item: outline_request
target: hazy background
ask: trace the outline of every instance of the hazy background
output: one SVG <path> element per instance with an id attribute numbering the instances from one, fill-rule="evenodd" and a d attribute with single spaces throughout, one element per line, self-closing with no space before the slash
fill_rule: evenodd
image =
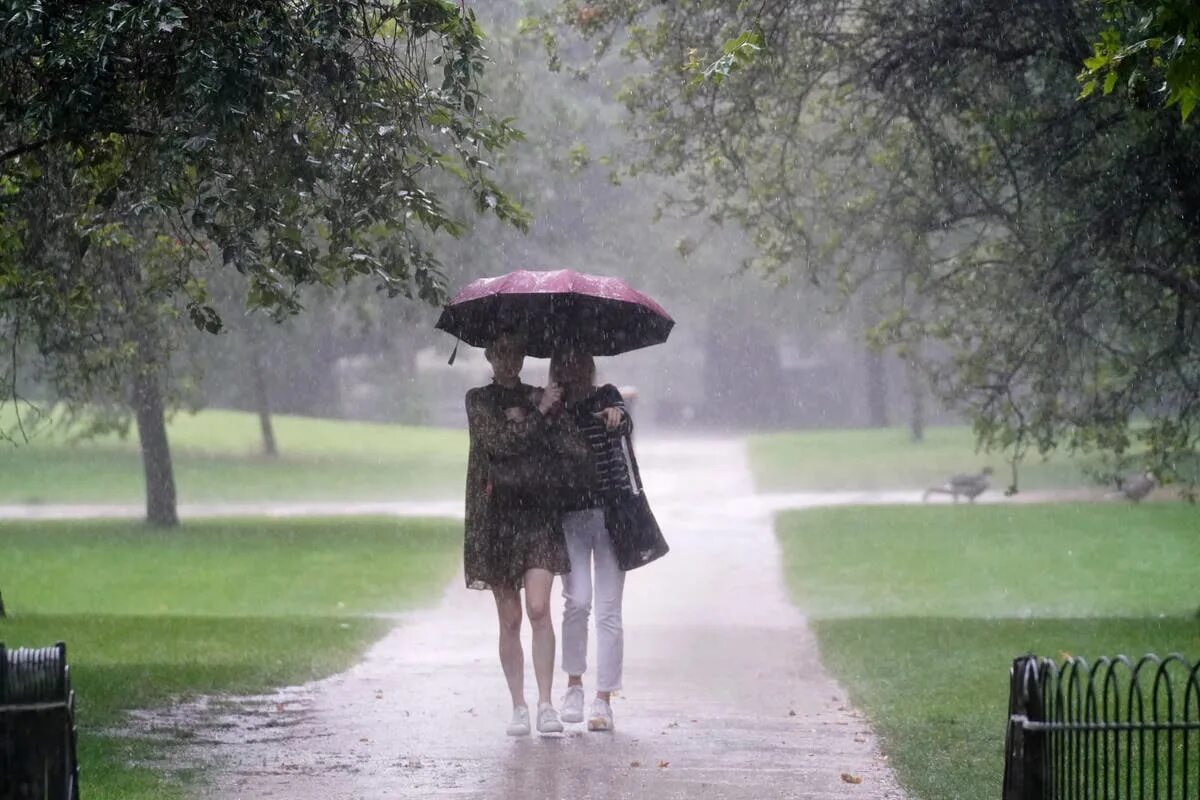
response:
<path id="1" fill-rule="evenodd" d="M 550 71 L 537 38 L 516 33 L 518 18 L 530 8 L 492 3 L 478 12 L 491 36 L 493 64 L 487 88 L 498 105 L 513 110 L 528 139 L 503 154 L 498 177 L 530 210 L 534 219 L 528 235 L 462 208 L 473 224 L 462 239 L 443 244 L 440 254 L 452 291 L 474 278 L 518 269 L 563 268 L 621 276 L 659 301 L 678 323 L 665 345 L 599 362 L 600 380 L 637 388 L 641 429 L 759 430 L 906 424 L 912 411 L 913 386 L 902 362 L 894 356 L 869 352 L 862 332 L 870 321 L 857 307 L 834 307 L 829 295 L 804 282 L 775 282 L 741 269 L 751 247 L 737 226 L 718 227 L 705 218 L 664 215 L 660 202 L 674 187 L 653 175 L 615 181 L 611 159 L 619 159 L 628 142 L 615 92 L 632 67 L 612 56 L 586 80 Z M 219 273 L 211 281 L 230 284 L 222 311 L 230 332 L 216 337 L 190 330 L 177 373 L 186 376 L 179 387 L 194 406 L 256 410 L 265 398 L 274 412 L 365 420 L 455 426 L 466 424 L 461 399 L 469 387 L 487 382 L 490 373 L 480 351 L 463 345 L 453 366 L 446 364 L 455 341 L 432 327 L 438 311 L 376 294 L 368 285 L 308 292 L 307 312 L 278 326 L 240 314 L 237 281 Z M 531 383 L 544 382 L 546 362 L 529 359 L 524 377 Z"/>

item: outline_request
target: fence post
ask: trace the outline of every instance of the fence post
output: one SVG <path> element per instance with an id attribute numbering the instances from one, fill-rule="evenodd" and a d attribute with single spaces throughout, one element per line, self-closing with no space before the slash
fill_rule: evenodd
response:
<path id="1" fill-rule="evenodd" d="M 60 642 L 53 647 L 7 651 L 0 643 L 0 800 L 77 800 L 79 792 L 73 693 L 70 686 L 65 644 Z"/>
<path id="2" fill-rule="evenodd" d="M 1015 659 L 1010 671 L 1009 719 L 1007 732 L 1003 789 L 1003 800 L 1040 800 L 1044 797 L 1046 772 L 1045 732 L 1027 730 L 1025 723 L 1029 721 L 1044 721 L 1045 713 L 1036 657 L 1031 655 Z"/>
<path id="3" fill-rule="evenodd" d="M 13 752 L 15 745 L 12 727 L 9 722 L 9 716 L 0 711 L 0 797 L 8 797 L 12 792 L 9 784 L 14 780 L 10 777 L 14 773 Z M 0 641 L 0 707 L 7 703 L 8 670 L 8 660 L 7 651 L 4 643 Z"/>

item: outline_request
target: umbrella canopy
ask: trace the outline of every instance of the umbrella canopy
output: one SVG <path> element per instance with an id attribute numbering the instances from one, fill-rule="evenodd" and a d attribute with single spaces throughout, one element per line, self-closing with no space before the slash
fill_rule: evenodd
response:
<path id="1" fill-rule="evenodd" d="M 568 344 L 585 349 L 593 355 L 615 355 L 666 341 L 675 321 L 651 298 L 631 288 L 619 278 L 577 273 L 571 270 L 537 271 L 518 270 L 504 275 L 476 280 L 464 287 L 444 309 L 435 326 L 476 347 L 487 347 L 502 330 L 517 330 L 527 337 L 526 354 L 536 357 L 549 357 L 558 346 Z"/>

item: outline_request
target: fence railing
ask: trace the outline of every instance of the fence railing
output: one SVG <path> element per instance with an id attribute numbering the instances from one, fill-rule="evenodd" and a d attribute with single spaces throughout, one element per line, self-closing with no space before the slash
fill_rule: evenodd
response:
<path id="1" fill-rule="evenodd" d="M 79 789 L 74 712 L 74 697 L 70 684 L 65 645 L 61 643 L 48 648 L 7 650 L 0 642 L 0 800 L 78 800 Z"/>
<path id="2" fill-rule="evenodd" d="M 1164 657 L 1148 655 L 1135 661 L 1123 656 L 1096 659 L 1092 664 L 1081 658 L 1066 657 L 1061 663 L 1033 656 L 1018 657 L 1012 665 L 1004 779 L 1004 800 L 1200 800 L 1200 667 L 1175 654 Z"/>

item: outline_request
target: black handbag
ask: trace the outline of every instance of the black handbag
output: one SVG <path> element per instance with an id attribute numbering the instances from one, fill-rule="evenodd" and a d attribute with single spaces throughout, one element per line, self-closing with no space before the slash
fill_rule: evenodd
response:
<path id="1" fill-rule="evenodd" d="M 644 491 L 636 458 L 630 437 L 626 434 L 621 440 L 622 453 L 629 471 L 631 491 L 609 499 L 605 506 L 605 521 L 621 571 L 629 571 L 650 563 L 667 554 L 670 549 L 654 516 Z"/>

